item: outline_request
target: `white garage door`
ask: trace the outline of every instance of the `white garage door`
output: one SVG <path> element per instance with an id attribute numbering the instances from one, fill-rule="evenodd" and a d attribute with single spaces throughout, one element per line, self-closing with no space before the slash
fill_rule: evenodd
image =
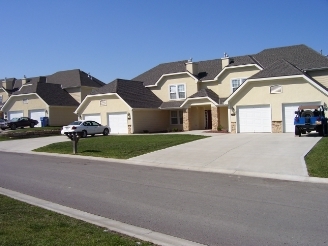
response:
<path id="1" fill-rule="evenodd" d="M 272 132 L 271 113 L 271 109 L 269 105 L 265 105 L 263 106 L 256 106 L 238 107 L 238 132 L 242 133 L 245 132 L 253 132 L 251 133 L 260 132 Z"/>
<path id="2" fill-rule="evenodd" d="M 102 124 L 101 122 L 101 118 L 100 114 L 91 114 L 87 115 L 84 115 L 84 120 L 92 120 L 97 122 L 101 124 Z"/>
<path id="3" fill-rule="evenodd" d="M 24 117 L 23 116 L 23 111 L 9 111 L 8 114 L 8 120 L 10 120 L 14 118 Z"/>
<path id="4" fill-rule="evenodd" d="M 45 117 L 45 110 L 43 109 L 41 110 L 30 110 L 29 112 L 29 116 L 30 118 L 38 121 L 39 122 L 36 126 L 35 124 L 35 127 L 41 127 L 41 122 L 40 118 L 43 117 Z"/>
<path id="5" fill-rule="evenodd" d="M 108 125 L 110 128 L 110 132 L 115 134 L 124 133 L 128 133 L 127 120 L 127 114 L 125 113 L 111 113 L 109 114 L 108 115 Z"/>
<path id="6" fill-rule="evenodd" d="M 283 128 L 284 126 L 283 131 L 286 132 L 294 132 L 295 128 L 294 125 L 295 111 L 297 111 L 299 106 L 302 105 L 320 105 L 320 102 L 305 102 L 301 103 L 285 104 L 283 104 Z"/>

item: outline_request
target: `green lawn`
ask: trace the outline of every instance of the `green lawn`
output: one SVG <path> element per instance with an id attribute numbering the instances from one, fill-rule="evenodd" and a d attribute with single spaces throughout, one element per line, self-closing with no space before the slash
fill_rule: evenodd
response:
<path id="1" fill-rule="evenodd" d="M 108 231 L 106 229 L 50 211 L 21 202 L 2 195 L 0 195 L 0 245 L 5 246 L 28 246 L 35 245 L 50 246 L 57 245 L 55 246 L 80 245 L 102 245 L 106 246 L 111 245 L 131 246 L 142 245 L 154 245 L 116 233 Z"/>
<path id="2" fill-rule="evenodd" d="M 123 159 L 127 159 L 154 151 L 200 139 L 205 138 L 205 136 L 190 135 L 184 134 L 157 134 L 153 135 L 143 135 L 105 136 L 89 137 L 84 139 L 80 139 L 78 143 L 78 155 L 101 157 Z M 72 141 L 67 142 L 56 143 L 43 147 L 39 148 L 33 151 L 67 154 L 72 154 Z"/>
<path id="3" fill-rule="evenodd" d="M 308 172 L 310 176 L 315 177 L 328 178 L 328 137 L 323 137 L 312 149 L 307 155 L 305 159 L 307 166 Z"/>

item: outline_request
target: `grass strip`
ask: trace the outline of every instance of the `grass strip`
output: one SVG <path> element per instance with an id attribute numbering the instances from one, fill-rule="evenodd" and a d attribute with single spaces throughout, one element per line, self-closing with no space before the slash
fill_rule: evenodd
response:
<path id="1" fill-rule="evenodd" d="M 1 195 L 0 196 L 0 245 L 7 246 L 17 245 L 22 246 L 38 245 L 47 246 L 61 245 L 65 246 L 70 245 L 102 245 L 106 246 L 110 245 L 133 246 L 139 245 L 146 246 L 155 244 L 147 242 L 143 242 L 137 239 L 109 231 L 105 228 L 100 227 L 50 211 Z"/>
<path id="2" fill-rule="evenodd" d="M 328 137 L 323 137 L 312 149 L 306 156 L 305 159 L 309 175 L 310 176 L 315 177 L 328 178 Z"/>
<path id="3" fill-rule="evenodd" d="M 191 135 L 185 134 L 157 134 L 155 135 L 143 135 L 105 136 L 89 137 L 85 139 L 81 139 L 78 143 L 78 155 L 100 157 L 122 159 L 126 159 L 169 147 L 205 138 L 206 136 Z M 72 154 L 72 142 L 67 142 L 55 143 L 33 150 L 39 152 L 44 152 L 66 154 Z"/>

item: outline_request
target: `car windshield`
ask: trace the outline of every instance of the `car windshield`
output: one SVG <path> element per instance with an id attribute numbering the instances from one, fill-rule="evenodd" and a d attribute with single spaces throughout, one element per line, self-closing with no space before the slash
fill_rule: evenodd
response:
<path id="1" fill-rule="evenodd" d="M 10 121 L 14 122 L 18 121 L 19 118 L 12 118 Z"/>
<path id="2" fill-rule="evenodd" d="M 79 121 L 75 121 L 69 124 L 70 125 L 79 125 L 83 122 Z"/>

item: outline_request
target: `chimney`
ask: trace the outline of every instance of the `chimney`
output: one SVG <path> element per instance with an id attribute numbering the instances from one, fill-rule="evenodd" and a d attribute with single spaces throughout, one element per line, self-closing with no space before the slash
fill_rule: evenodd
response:
<path id="1" fill-rule="evenodd" d="M 231 60 L 229 57 L 230 56 L 226 53 L 224 53 L 224 57 L 222 59 L 221 57 L 222 63 L 222 69 L 230 64 Z"/>
<path id="2" fill-rule="evenodd" d="M 7 90 L 12 90 L 13 88 L 12 89 L 13 84 L 12 81 L 8 80 L 7 80 L 6 76 L 5 78 L 2 82 L 2 87 Z"/>
<path id="3" fill-rule="evenodd" d="M 26 84 L 27 80 L 26 81 L 26 76 L 24 74 L 24 78 L 22 80 L 22 86 Z"/>
<path id="4" fill-rule="evenodd" d="M 191 57 L 185 65 L 186 65 L 186 71 L 187 71 L 194 75 L 198 75 L 199 71 L 198 70 L 198 63 L 192 62 L 192 58 Z"/>

